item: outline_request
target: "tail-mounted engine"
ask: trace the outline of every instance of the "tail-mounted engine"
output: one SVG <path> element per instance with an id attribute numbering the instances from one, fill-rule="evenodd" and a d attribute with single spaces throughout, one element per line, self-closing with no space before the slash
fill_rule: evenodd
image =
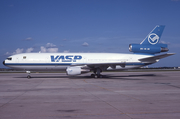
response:
<path id="1" fill-rule="evenodd" d="M 167 48 L 167 44 L 163 44 L 149 45 L 134 44 L 130 44 L 129 47 L 129 51 L 135 53 L 143 53 L 154 54 L 162 52 L 166 52 L 170 49 Z"/>

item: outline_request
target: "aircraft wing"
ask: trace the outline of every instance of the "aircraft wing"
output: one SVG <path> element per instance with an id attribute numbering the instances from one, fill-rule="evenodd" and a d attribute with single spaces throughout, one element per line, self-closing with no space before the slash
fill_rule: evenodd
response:
<path id="1" fill-rule="evenodd" d="M 97 63 L 91 64 L 87 64 L 88 67 L 94 68 L 95 66 L 95 68 L 98 67 L 106 67 L 118 65 L 122 66 L 126 64 L 125 63 L 121 63 L 117 62 L 118 63 L 115 62 L 113 63 Z"/>
<path id="2" fill-rule="evenodd" d="M 165 53 L 167 54 L 158 55 L 146 58 L 139 59 L 139 61 L 144 62 L 157 62 L 155 61 L 169 56 L 176 54 L 174 53 Z"/>
<path id="3" fill-rule="evenodd" d="M 110 68 L 115 69 L 116 65 L 120 65 L 123 69 L 125 67 L 125 63 L 121 63 L 117 62 L 115 63 L 90 63 L 85 65 L 81 65 L 82 67 L 80 68 L 84 69 L 88 69 L 101 68 L 102 70 L 106 70 L 108 67 L 112 67 Z"/>

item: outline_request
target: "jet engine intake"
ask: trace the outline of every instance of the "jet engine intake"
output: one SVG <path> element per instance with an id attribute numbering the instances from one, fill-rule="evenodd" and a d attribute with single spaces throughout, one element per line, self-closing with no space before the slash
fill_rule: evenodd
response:
<path id="1" fill-rule="evenodd" d="M 79 75 L 83 73 L 87 73 L 91 71 L 88 69 L 82 69 L 82 68 L 78 66 L 74 66 L 72 67 L 67 67 L 66 72 L 67 75 L 73 75 L 71 76 L 75 75 Z"/>

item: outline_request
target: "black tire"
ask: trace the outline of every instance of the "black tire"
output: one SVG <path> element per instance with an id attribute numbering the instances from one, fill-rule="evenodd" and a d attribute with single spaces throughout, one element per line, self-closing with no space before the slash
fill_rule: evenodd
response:
<path id="1" fill-rule="evenodd" d="M 95 74 L 91 74 L 91 78 L 95 78 Z"/>
<path id="2" fill-rule="evenodd" d="M 29 75 L 26 77 L 29 79 L 32 77 Z"/>

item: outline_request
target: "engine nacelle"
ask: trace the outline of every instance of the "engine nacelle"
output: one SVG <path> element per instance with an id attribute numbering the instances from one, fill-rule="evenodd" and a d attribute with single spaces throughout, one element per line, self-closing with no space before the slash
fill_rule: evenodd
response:
<path id="1" fill-rule="evenodd" d="M 143 53 L 154 54 L 162 52 L 166 52 L 170 49 L 167 48 L 167 44 L 162 44 L 150 45 L 146 45 L 134 44 L 130 44 L 129 46 L 129 50 L 130 52 L 139 53 Z"/>
<path id="2" fill-rule="evenodd" d="M 81 67 L 75 66 L 71 67 L 67 67 L 66 71 L 67 75 L 73 75 L 71 76 L 75 75 L 79 75 L 83 73 L 87 73 L 91 71 L 88 69 L 81 69 Z"/>
<path id="3" fill-rule="evenodd" d="M 81 68 L 79 67 L 68 67 L 66 70 L 67 75 L 80 75 L 81 73 Z"/>

